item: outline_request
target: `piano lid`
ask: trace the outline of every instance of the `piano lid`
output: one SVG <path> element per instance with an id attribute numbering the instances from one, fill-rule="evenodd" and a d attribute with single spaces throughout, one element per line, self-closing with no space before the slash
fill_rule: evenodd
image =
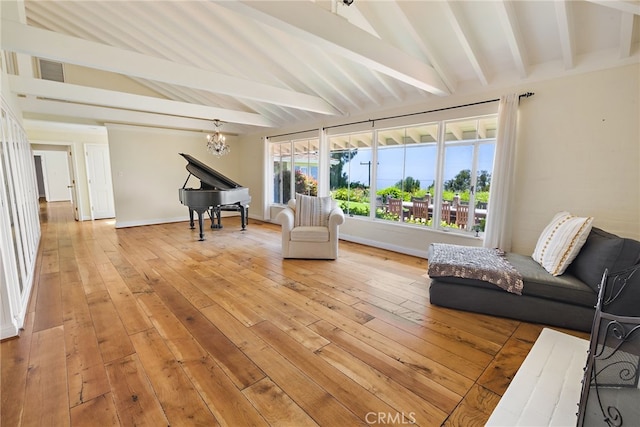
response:
<path id="1" fill-rule="evenodd" d="M 214 189 L 225 190 L 242 187 L 244 187 L 216 171 L 207 165 L 187 154 L 179 153 L 182 156 L 189 162 L 186 168 L 190 173 L 200 179 L 202 183 L 206 184 Z"/>

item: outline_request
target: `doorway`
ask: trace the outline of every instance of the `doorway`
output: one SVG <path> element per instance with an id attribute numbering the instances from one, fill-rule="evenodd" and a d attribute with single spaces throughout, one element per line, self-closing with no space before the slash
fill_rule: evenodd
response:
<path id="1" fill-rule="evenodd" d="M 47 193 L 45 184 L 44 173 L 43 159 L 42 155 L 34 154 L 34 161 L 35 167 L 38 196 L 40 200 L 46 201 L 47 197 Z"/>
<path id="2" fill-rule="evenodd" d="M 79 220 L 80 214 L 77 201 L 78 200 L 75 174 L 76 166 L 73 160 L 71 145 L 41 144 L 37 144 L 37 148 L 33 150 L 34 165 L 36 172 L 36 177 L 38 189 L 38 197 L 43 198 L 47 202 L 70 202 L 73 207 L 75 219 Z"/>
<path id="3" fill-rule="evenodd" d="M 64 146 L 53 146 L 57 148 L 50 150 L 34 151 L 34 162 L 37 175 L 39 169 L 42 175 L 38 179 L 38 185 L 39 197 L 43 194 L 47 202 L 68 201 L 72 200 L 70 188 L 72 181 L 69 164 L 67 157 L 67 148 Z M 42 190 L 39 186 L 42 185 Z"/>

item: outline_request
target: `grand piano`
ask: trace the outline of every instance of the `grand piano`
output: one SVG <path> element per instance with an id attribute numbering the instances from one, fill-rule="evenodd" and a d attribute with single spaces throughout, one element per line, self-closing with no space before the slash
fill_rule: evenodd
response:
<path id="1" fill-rule="evenodd" d="M 248 189 L 236 183 L 188 154 L 178 153 L 188 161 L 186 168 L 189 174 L 183 185 L 179 190 L 179 199 L 181 203 L 189 208 L 190 227 L 194 230 L 194 211 L 198 216 L 200 242 L 204 240 L 203 224 L 205 211 L 209 214 L 211 221 L 211 228 L 222 228 L 221 219 L 221 211 L 240 211 L 241 217 L 242 230 L 246 230 L 249 204 L 251 200 Z M 196 189 L 190 188 L 185 188 L 189 179 L 192 175 L 200 179 L 200 188 Z"/>

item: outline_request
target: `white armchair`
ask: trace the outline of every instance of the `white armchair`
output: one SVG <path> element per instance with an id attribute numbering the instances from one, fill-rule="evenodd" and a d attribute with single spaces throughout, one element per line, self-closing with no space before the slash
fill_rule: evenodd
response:
<path id="1" fill-rule="evenodd" d="M 336 259 L 338 255 L 338 226 L 343 223 L 345 218 L 342 209 L 338 207 L 335 201 L 329 197 L 314 197 L 297 194 L 295 199 L 290 200 L 287 207 L 280 212 L 275 219 L 282 227 L 282 252 L 283 258 L 326 259 Z"/>

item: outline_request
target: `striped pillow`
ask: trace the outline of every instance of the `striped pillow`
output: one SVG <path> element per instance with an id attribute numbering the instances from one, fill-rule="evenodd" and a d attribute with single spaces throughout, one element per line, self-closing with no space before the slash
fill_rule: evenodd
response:
<path id="1" fill-rule="evenodd" d="M 560 212 L 554 216 L 552 220 L 545 228 L 538 239 L 532 258 L 541 265 L 550 273 L 554 276 L 560 276 L 575 258 L 586 241 L 592 227 L 593 217 L 579 217 L 572 215 L 568 212 Z"/>
<path id="2" fill-rule="evenodd" d="M 316 197 L 299 194 L 296 194 L 296 205 L 294 221 L 294 226 L 328 226 L 328 218 L 333 206 L 333 201 L 331 197 Z"/>

